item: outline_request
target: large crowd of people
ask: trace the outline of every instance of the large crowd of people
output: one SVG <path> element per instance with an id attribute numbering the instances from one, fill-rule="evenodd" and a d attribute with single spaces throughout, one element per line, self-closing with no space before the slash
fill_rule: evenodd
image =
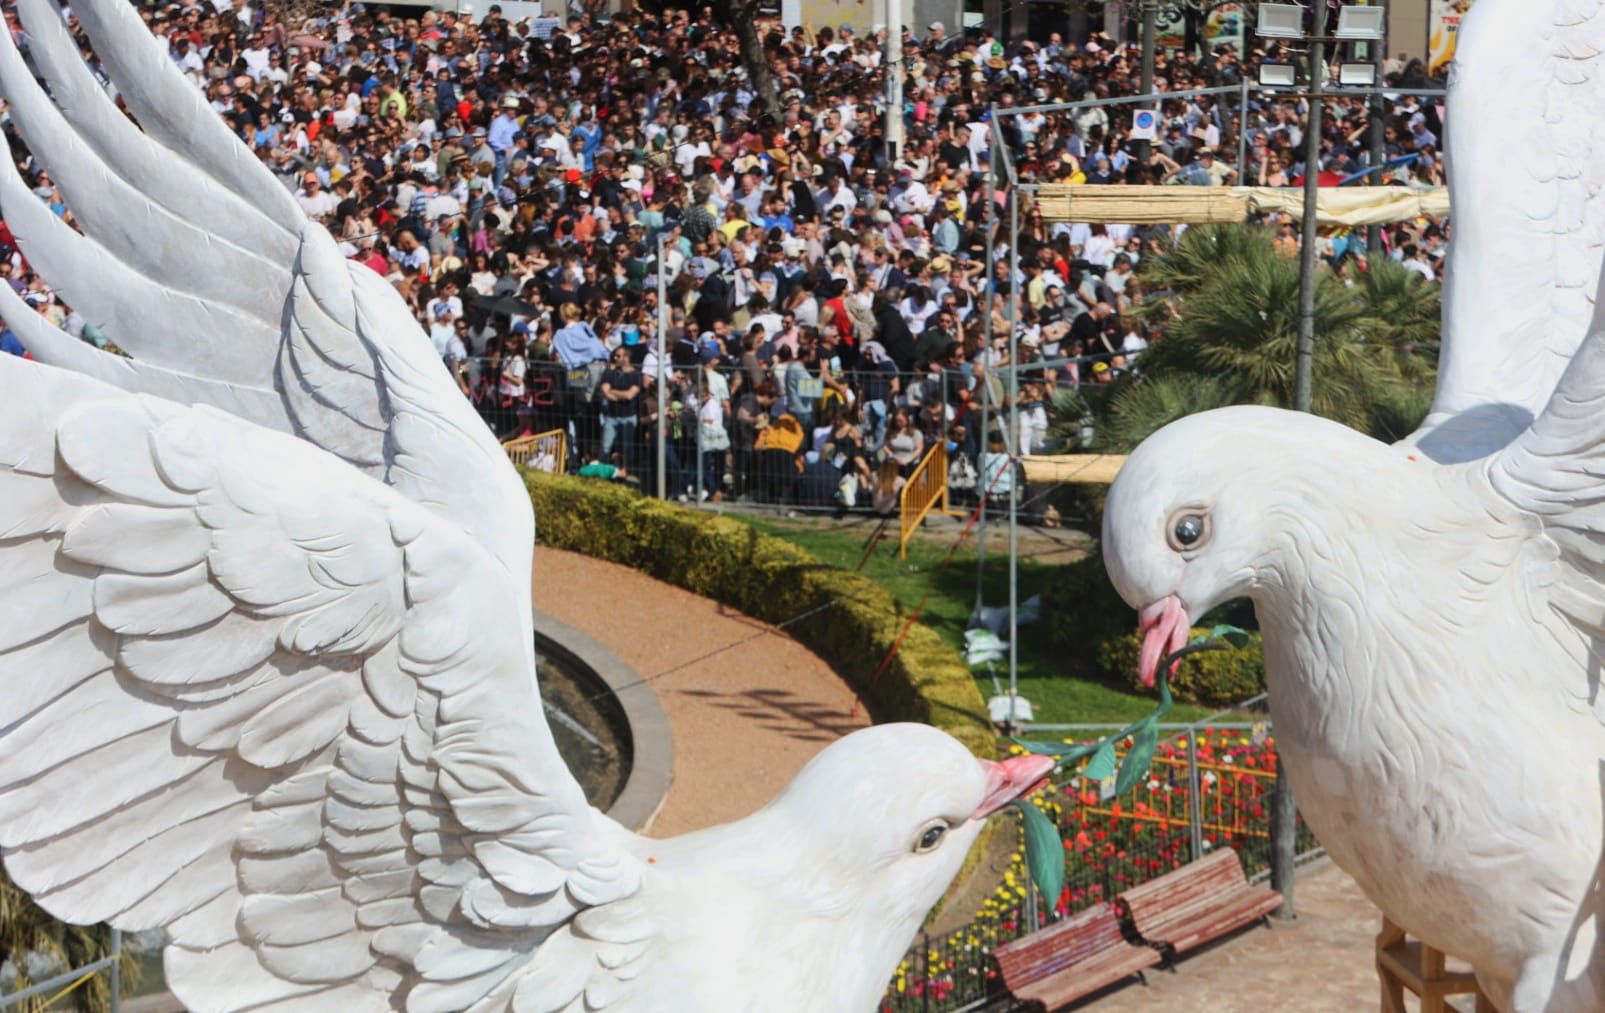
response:
<path id="1" fill-rule="evenodd" d="M 1245 111 L 1233 95 L 1166 99 L 1153 142 L 1131 139 L 1131 107 L 1099 106 L 992 117 L 991 111 L 1137 93 L 1136 50 L 1102 35 L 1010 41 L 933 22 L 903 33 L 904 146 L 889 158 L 885 138 L 883 32 L 757 21 L 773 81 L 772 93 L 746 72 L 739 37 L 708 8 L 573 12 L 565 19 L 510 21 L 495 4 L 474 19 L 428 9 L 408 16 L 355 3 L 326 16 L 294 17 L 278 6 L 193 2 L 145 6 L 144 17 L 223 118 L 353 259 L 386 277 L 407 301 L 442 359 L 499 435 L 567 427 L 577 463 L 600 461 L 655 487 L 659 319 L 666 323 L 667 485 L 671 494 L 886 506 L 931 445 L 947 446 L 955 486 L 999 495 L 1012 486 L 1009 457 L 1046 441 L 1054 392 L 1132 370 L 1153 334 L 1131 310 L 1144 299 L 1143 263 L 1172 240 L 1173 228 L 1052 223 L 1027 203 L 1015 252 L 994 232 L 995 266 L 989 277 L 987 217 L 989 147 L 1000 135 L 1022 180 L 1076 184 L 1289 185 L 1303 175 L 1304 102 L 1255 91 Z M 1384 149 L 1391 181 L 1429 185 L 1443 181 L 1439 107 L 1402 94 L 1386 101 Z M 1271 53 L 1223 47 L 1203 54 L 1160 53 L 1154 80 L 1165 92 L 1237 82 Z M 1320 170 L 1346 178 L 1369 169 L 1368 103 L 1348 96 L 1328 103 Z M 1389 251 L 1429 278 L 1440 272 L 1444 230 L 1431 223 L 1388 230 Z M 12 249 L 8 278 L 29 300 L 90 341 L 106 339 L 68 311 Z M 982 420 L 1007 405 L 1011 319 L 1018 335 L 1020 433 Z M 41 200 L 70 215 L 49 176 L 14 147 Z M 1322 235 L 1322 255 L 1335 262 L 1363 250 L 1345 235 Z M 1418 62 L 1389 64 L 1389 81 L 1431 85 Z M 28 37 L 9 8 L 8 26 L 25 53 Z M 1298 231 L 1286 221 L 1278 241 L 1297 249 Z M 8 331 L 0 348 L 25 351 Z"/>

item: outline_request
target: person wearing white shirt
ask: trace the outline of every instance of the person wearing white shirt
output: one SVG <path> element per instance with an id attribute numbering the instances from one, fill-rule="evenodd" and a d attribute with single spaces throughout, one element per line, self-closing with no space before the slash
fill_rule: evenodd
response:
<path id="1" fill-rule="evenodd" d="M 1425 281 L 1431 282 L 1437 280 L 1435 270 L 1414 244 L 1405 246 L 1401 266 L 1417 274 Z"/>
<path id="2" fill-rule="evenodd" d="M 309 173 L 305 178 L 303 188 L 296 196 L 297 201 L 308 217 L 321 221 L 333 214 L 339 203 L 333 196 L 323 189 L 321 181 L 314 175 Z"/>
<path id="3" fill-rule="evenodd" d="M 463 304 L 461 300 L 455 293 L 455 286 L 448 282 L 443 288 L 443 294 L 429 301 L 426 305 L 425 310 L 428 318 L 432 320 L 436 318 L 441 308 L 445 308 L 454 319 L 462 317 L 463 309 Z"/>
<path id="4" fill-rule="evenodd" d="M 912 178 L 911 173 L 892 200 L 895 208 L 902 214 L 924 214 L 929 212 L 934 203 L 934 199 L 922 182 Z"/>
<path id="5" fill-rule="evenodd" d="M 177 40 L 176 45 L 171 54 L 174 61 L 186 74 L 201 75 L 204 70 L 204 62 L 198 52 L 191 46 L 187 37 L 181 37 Z"/>
<path id="6" fill-rule="evenodd" d="M 269 60 L 269 50 L 262 36 L 258 36 L 240 55 L 246 65 L 248 74 L 254 79 L 259 79 L 268 66 Z"/>
<path id="7" fill-rule="evenodd" d="M 696 161 L 699 157 L 711 157 L 712 151 L 706 141 L 701 140 L 693 141 L 688 139 L 680 144 L 675 150 L 674 159 L 683 176 L 690 176 Z"/>
<path id="8" fill-rule="evenodd" d="M 442 191 L 431 196 L 426 204 L 425 213 L 427 220 L 431 222 L 437 221 L 442 217 L 452 218 L 461 214 L 461 204 L 458 199 L 449 192 Z"/>
<path id="9" fill-rule="evenodd" d="M 835 181 L 835 190 L 829 196 L 826 202 L 826 209 L 840 207 L 849 215 L 858 207 L 858 199 L 846 182 L 844 178 L 838 177 Z"/>
<path id="10" fill-rule="evenodd" d="M 438 356 L 444 359 L 448 352 L 455 333 L 455 319 L 449 306 L 442 304 L 436 308 L 431 317 L 429 332 L 429 338 Z"/>

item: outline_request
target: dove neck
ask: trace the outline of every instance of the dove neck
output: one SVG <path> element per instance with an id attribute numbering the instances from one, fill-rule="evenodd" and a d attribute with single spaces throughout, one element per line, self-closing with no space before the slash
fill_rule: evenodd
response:
<path id="1" fill-rule="evenodd" d="M 736 822 L 666 840 L 649 842 L 652 864 L 648 894 L 655 924 L 690 929 L 683 939 L 664 940 L 670 946 L 692 947 L 739 963 L 743 980 L 763 980 L 771 994 L 806 997 L 799 1009 L 875 1009 L 892 974 L 914 937 L 933 900 L 901 886 L 895 873 L 838 853 L 819 839 L 803 840 L 793 819 L 772 807 Z M 973 834 L 968 830 L 956 844 L 961 858 Z M 684 921 L 684 911 L 706 910 L 705 916 Z"/>
<path id="2" fill-rule="evenodd" d="M 1279 533 L 1276 556 L 1259 565 L 1251 593 L 1264 637 L 1266 674 L 1278 739 L 1299 748 L 1348 757 L 1382 737 L 1398 735 L 1397 749 L 1411 751 L 1405 730 L 1429 726 L 1441 696 L 1455 692 L 1455 675 L 1462 667 L 1452 655 L 1453 646 L 1464 643 L 1473 614 L 1461 596 L 1476 588 L 1473 600 L 1498 596 L 1500 581 L 1522 547 L 1519 531 L 1508 538 L 1488 531 L 1484 501 L 1447 474 L 1448 482 L 1436 488 L 1399 484 L 1415 501 L 1400 504 L 1390 493 L 1377 492 L 1386 523 L 1356 504 L 1349 517 L 1336 510 L 1318 514 L 1296 506 L 1270 512 L 1269 526 Z"/>

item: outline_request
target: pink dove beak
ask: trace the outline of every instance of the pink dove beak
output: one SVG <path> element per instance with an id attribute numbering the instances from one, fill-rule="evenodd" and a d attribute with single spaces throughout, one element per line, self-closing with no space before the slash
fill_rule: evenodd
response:
<path id="1" fill-rule="evenodd" d="M 1143 635 L 1139 659 L 1139 675 L 1143 686 L 1151 688 L 1155 682 L 1159 663 L 1163 656 L 1185 647 L 1190 629 L 1189 618 L 1177 595 L 1170 595 L 1143 608 L 1139 613 L 1139 628 Z M 1171 667 L 1172 674 L 1176 666 L 1174 662 Z"/>
<path id="2" fill-rule="evenodd" d="M 1044 784 L 1057 763 L 1052 757 L 1036 755 L 1022 755 L 1000 762 L 979 760 L 987 776 L 987 793 L 970 819 L 983 820 L 1018 799 L 1027 796 Z"/>

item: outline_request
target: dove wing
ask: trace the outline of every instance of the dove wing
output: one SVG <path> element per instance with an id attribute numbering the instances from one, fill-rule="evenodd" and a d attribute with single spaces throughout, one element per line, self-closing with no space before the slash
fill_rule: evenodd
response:
<path id="1" fill-rule="evenodd" d="M 400 296 L 371 269 L 344 260 L 325 229 L 307 219 L 291 195 L 228 128 L 145 28 L 135 8 L 118 0 L 82 0 L 72 8 L 109 77 L 143 129 L 134 125 L 98 85 L 53 0 L 18 0 L 36 80 L 7 32 L 0 32 L 0 90 L 33 158 L 50 170 L 83 232 L 74 231 L 32 194 L 9 159 L 0 159 L 0 209 L 29 262 L 76 310 L 110 336 L 129 358 L 100 353 L 44 321 L 10 291 L 0 291 L 0 313 L 38 359 L 132 391 L 219 409 L 326 449 L 468 533 L 516 579 L 518 599 L 528 605 L 533 523 L 527 495 L 494 438 L 458 390 Z"/>
<path id="2" fill-rule="evenodd" d="M 1546 407 L 1534 422 L 1501 451 L 1470 466 L 1485 474 L 1494 492 L 1535 522 L 1552 547 L 1546 546 L 1532 560 L 1527 582 L 1537 606 L 1533 621 L 1557 635 L 1569 650 L 1576 634 L 1595 659 L 1605 657 L 1605 303 L 1598 303 L 1587 337 L 1559 381 Z M 1596 712 L 1605 723 L 1605 695 L 1598 692 L 1598 663 L 1589 663 L 1587 680 L 1565 688 L 1578 707 Z M 1519 523 L 1510 530 L 1525 533 L 1529 529 Z M 1551 613 L 1563 621 L 1558 624 L 1546 621 Z"/>
<path id="3" fill-rule="evenodd" d="M 534 678 L 531 614 L 502 564 L 451 524 L 324 451 L 205 406 L 186 406 L 125 391 L 49 366 L 0 355 L 0 765 L 0 855 L 11 878 L 58 918 L 167 932 L 166 973 L 174 991 L 191 1009 L 450 1010 L 601 1008 L 624 996 L 644 962 L 650 928 L 640 911 L 641 865 L 628 852 L 630 836 L 589 806 L 552 745 Z"/>
<path id="4" fill-rule="evenodd" d="M 1429 418 L 1409 440 L 1442 464 L 1473 460 L 1507 445 L 1543 410 L 1561 375 L 1588 333 L 1605 242 L 1605 139 L 1605 7 L 1596 0 L 1481 0 L 1466 14 L 1449 79 L 1447 156 L 1454 215 L 1443 303 L 1443 339 L 1435 398 Z"/>

